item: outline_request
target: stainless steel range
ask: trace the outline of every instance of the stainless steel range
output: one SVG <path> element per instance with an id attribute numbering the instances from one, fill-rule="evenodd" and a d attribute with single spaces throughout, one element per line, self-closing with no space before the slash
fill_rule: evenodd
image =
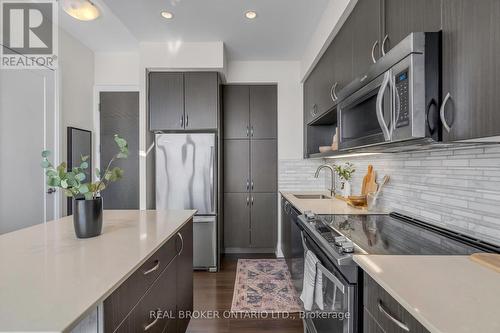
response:
<path id="1" fill-rule="evenodd" d="M 396 213 L 388 215 L 319 215 L 307 214 L 299 216 L 292 225 L 292 264 L 290 268 L 294 285 L 299 286 L 298 290 L 300 294 L 303 276 L 304 254 L 307 250 L 312 251 L 318 259 L 316 274 L 321 276 L 322 286 L 322 310 L 315 304 L 311 312 L 333 311 L 350 315 L 341 319 L 323 318 L 316 316 L 306 317 L 305 322 L 308 332 L 336 332 L 349 333 L 362 331 L 361 307 L 362 303 L 362 272 L 353 260 L 353 255 L 359 254 L 390 255 L 467 255 L 478 252 L 489 252 L 500 253 L 500 247 Z"/>

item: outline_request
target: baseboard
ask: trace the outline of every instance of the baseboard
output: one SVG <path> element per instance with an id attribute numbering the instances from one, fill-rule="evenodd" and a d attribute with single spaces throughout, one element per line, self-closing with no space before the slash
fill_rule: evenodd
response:
<path id="1" fill-rule="evenodd" d="M 275 254 L 277 249 L 273 248 L 225 248 L 223 252 L 223 253 L 228 254 L 246 254 L 250 253 L 261 254 L 265 254 L 269 253 L 270 254 Z"/>

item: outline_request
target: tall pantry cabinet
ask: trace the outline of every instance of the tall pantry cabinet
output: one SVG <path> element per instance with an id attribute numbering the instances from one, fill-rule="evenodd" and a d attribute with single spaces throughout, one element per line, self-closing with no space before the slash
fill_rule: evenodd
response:
<path id="1" fill-rule="evenodd" d="M 223 170 L 224 206 L 224 247 L 226 252 L 275 252 L 277 233 L 277 87 L 273 85 L 224 85 L 223 90 L 223 115 L 224 161 Z"/>

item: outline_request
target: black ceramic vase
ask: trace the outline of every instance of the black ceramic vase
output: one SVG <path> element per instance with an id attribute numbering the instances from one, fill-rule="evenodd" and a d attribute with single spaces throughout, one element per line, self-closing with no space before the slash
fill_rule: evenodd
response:
<path id="1" fill-rule="evenodd" d="M 75 231 L 77 238 L 89 238 L 99 236 L 102 231 L 102 217 L 103 213 L 102 198 L 99 197 L 91 200 L 77 199 L 73 200 L 73 218 Z"/>

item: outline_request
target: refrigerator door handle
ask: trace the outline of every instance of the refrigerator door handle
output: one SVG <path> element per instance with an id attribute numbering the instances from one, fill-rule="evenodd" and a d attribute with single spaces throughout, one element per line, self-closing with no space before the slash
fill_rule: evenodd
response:
<path id="1" fill-rule="evenodd" d="M 214 180 L 215 178 L 215 156 L 214 152 L 215 148 L 216 147 L 212 146 L 210 148 L 210 176 L 211 174 L 210 181 L 210 195 L 211 211 L 215 213 L 215 195 L 216 197 Z"/>

